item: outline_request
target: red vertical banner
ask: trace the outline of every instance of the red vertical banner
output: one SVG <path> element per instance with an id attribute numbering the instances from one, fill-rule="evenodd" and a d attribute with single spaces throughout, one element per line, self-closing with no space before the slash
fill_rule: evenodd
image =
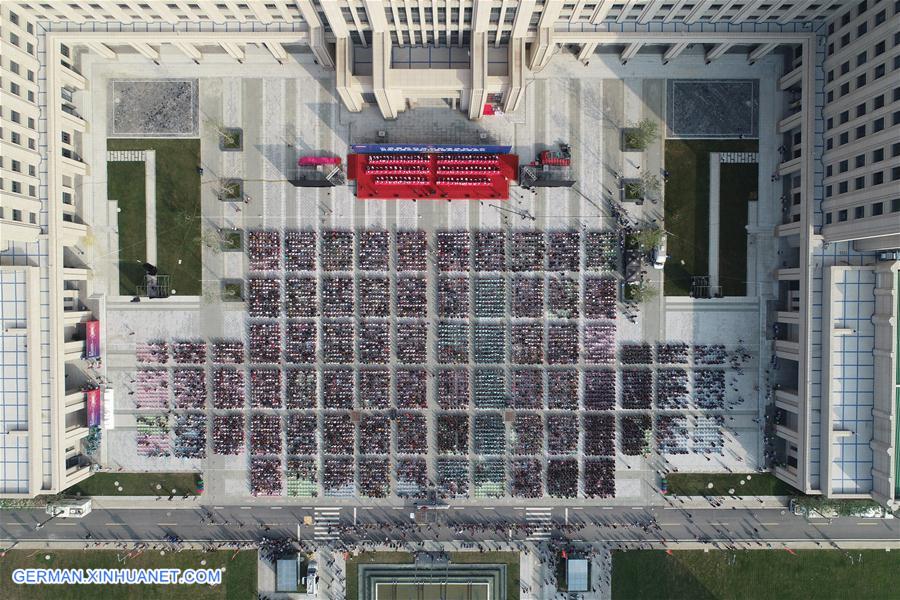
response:
<path id="1" fill-rule="evenodd" d="M 100 322 L 96 320 L 92 321 L 87 321 L 85 324 L 85 357 L 91 359 L 100 357 Z"/>
<path id="2" fill-rule="evenodd" d="M 86 391 L 87 401 L 87 424 L 89 427 L 100 426 L 101 422 L 102 405 L 101 402 L 101 389 L 92 389 Z"/>

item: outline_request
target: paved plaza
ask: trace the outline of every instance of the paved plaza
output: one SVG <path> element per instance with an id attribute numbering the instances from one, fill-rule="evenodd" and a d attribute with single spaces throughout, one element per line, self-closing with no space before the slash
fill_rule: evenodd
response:
<path id="1" fill-rule="evenodd" d="M 421 493 L 424 481 L 434 481 L 449 497 L 504 503 L 551 494 L 589 501 L 584 476 L 589 463 L 601 464 L 604 503 L 640 503 L 656 498 L 657 470 L 753 470 L 763 465 L 759 390 L 765 383 L 768 348 L 759 344 L 768 288 L 748 282 L 749 297 L 706 303 L 660 295 L 643 303 L 632 322 L 620 311 L 593 313 L 602 280 L 615 281 L 615 267 L 591 267 L 589 240 L 616 230 L 606 199 L 615 194 L 616 178 L 662 168 L 662 139 L 650 145 L 640 165 L 620 151 L 620 128 L 646 117 L 665 118 L 668 86 L 659 68 L 597 59 L 588 67 L 560 56 L 528 86 L 520 111 L 469 122 L 463 114 L 425 102 L 387 123 L 372 109 L 348 114 L 336 99 L 331 79 L 302 57 L 284 73 L 248 51 L 247 65 L 179 66 L 175 59 L 158 70 L 160 79 L 183 80 L 189 71 L 197 77 L 204 229 L 242 232 L 243 252 L 203 246 L 203 295 L 132 303 L 119 295 L 111 249 L 118 247 L 116 219 L 95 193 L 95 270 L 106 274 L 107 373 L 116 391 L 115 428 L 104 433 L 100 462 L 110 468 L 161 470 L 202 469 L 210 502 L 240 501 L 251 495 L 251 462 L 267 473 L 288 475 L 262 494 L 303 497 L 303 502 L 368 502 Z M 561 141 L 573 145 L 576 187 L 533 192 L 513 186 L 509 202 L 356 201 L 350 188 L 295 188 L 288 183 L 298 155 L 346 155 L 349 144 L 371 142 L 508 143 L 524 162 Z M 774 63 L 723 60 L 706 68 L 711 79 L 768 77 Z M 222 299 L 222 280 L 243 282 L 245 298 L 276 285 L 275 313 Z M 108 121 L 106 87 L 98 85 L 93 92 L 96 129 L 90 152 L 106 157 L 102 142 L 120 129 Z M 398 232 L 422 231 L 425 264 L 404 270 L 397 263 Z M 315 261 L 310 269 L 291 270 L 286 242 L 298 234 L 314 236 Z M 359 244 L 370 232 L 386 232 L 387 264 L 360 265 Z M 424 402 L 398 403 L 398 372 L 424 372 Z M 488 268 L 475 264 L 481 234 L 499 236 L 505 266 Z M 334 232 L 350 236 L 350 263 L 328 267 L 322 245 Z M 442 266 L 442 241 L 456 231 L 469 247 L 465 268 Z M 751 236 L 747 278 L 760 282 L 774 248 Z M 298 371 L 316 373 L 312 404 L 289 404 L 287 392 Z M 127 57 L 117 63 L 87 60 L 93 82 L 127 80 Z M 421 280 L 424 313 L 398 313 L 398 289 Z M 626 208 L 633 223 L 662 222 L 662 200 Z M 215 193 L 219 178 L 243 179 L 244 202 L 221 202 Z M 275 267 L 260 263 L 249 244 L 264 234 L 275 233 Z M 221 152 L 217 127 L 241 128 L 243 152 Z M 399 423 L 424 423 L 422 447 L 400 446 Z M 240 364 L 216 363 L 215 343 L 243 342 Z M 592 405 L 586 394 L 595 377 L 617 391 L 608 404 Z M 517 312 L 514 292 L 533 282 L 538 313 Z M 277 332 L 281 338 L 274 355 L 253 354 L 251 337 Z M 234 448 L 214 447 L 216 422 L 241 436 Z M 424 358 L 399 355 L 416 337 L 417 326 L 425 329 Z M 200 401 L 175 398 L 175 386 L 199 383 L 205 391 Z M 350 431 L 350 444 L 335 451 L 325 448 L 327 431 Z M 311 360 L 288 354 L 290 338 L 317 345 Z M 291 313 L 301 295 L 305 285 L 315 294 L 310 315 Z M 226 379 L 243 392 L 237 405 L 215 397 Z M 534 372 L 538 387 L 525 404 L 516 404 L 515 393 Z M 164 342 L 169 361 L 139 362 L 138 355 Z M 185 358 L 195 347 L 182 347 L 184 363 L 175 358 L 176 341 L 203 345 L 203 359 Z M 277 388 L 276 401 L 254 400 L 254 385 Z M 550 263 L 564 241 L 572 248 L 570 264 Z M 598 334 L 610 345 L 605 355 L 593 357 L 588 350 Z M 551 488 L 558 473 L 576 478 L 575 489 Z M 770 214 L 771 190 L 761 190 L 758 215 Z M 760 102 L 758 120 L 771 123 L 775 107 Z M 667 77 L 686 75 L 694 66 L 667 66 Z M 326 399 L 325 379 L 348 391 Z M 372 334 L 378 347 L 365 357 L 364 337 Z M 359 480 L 360 472 L 380 474 L 372 487 Z M 522 249 L 528 239 L 535 240 L 539 260 Z M 386 313 L 375 301 L 386 283 Z M 290 430 L 316 442 L 294 444 Z M 537 354 L 530 357 L 525 339 L 536 339 Z M 649 280 L 661 287 L 661 274 L 649 268 Z M 538 487 L 520 487 L 535 472 Z M 763 151 L 761 170 L 775 160 Z"/>

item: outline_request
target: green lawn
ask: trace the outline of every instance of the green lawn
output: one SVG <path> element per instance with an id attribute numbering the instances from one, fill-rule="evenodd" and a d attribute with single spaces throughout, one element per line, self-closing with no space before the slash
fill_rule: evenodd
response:
<path id="1" fill-rule="evenodd" d="M 520 596 L 519 576 L 520 572 L 520 563 L 519 554 L 514 552 L 451 552 L 450 557 L 451 563 L 462 564 L 480 563 L 491 564 L 500 564 L 505 563 L 507 567 L 507 600 L 519 600 Z"/>
<path id="2" fill-rule="evenodd" d="M 120 210 L 118 214 L 120 289 L 121 295 L 135 295 L 137 285 L 143 282 L 143 265 L 146 259 L 145 170 L 145 164 L 141 162 L 108 162 L 107 166 L 108 180 L 108 199 L 117 201 Z"/>
<path id="3" fill-rule="evenodd" d="M 735 494 L 742 496 L 784 496 L 800 494 L 799 491 L 777 478 L 772 473 L 751 473 L 751 479 L 747 480 L 747 474 L 721 474 L 671 473 L 667 475 L 669 493 L 686 496 L 701 495 L 727 495 L 729 489 L 735 489 Z M 710 482 L 715 486 L 711 489 L 707 489 Z M 739 484 L 741 479 L 745 481 L 744 485 Z"/>
<path id="4" fill-rule="evenodd" d="M 156 151 L 156 200 L 158 263 L 160 274 L 171 276 L 171 286 L 180 295 L 200 295 L 202 291 L 201 282 L 201 213 L 200 176 L 196 169 L 200 163 L 200 139 L 107 139 L 107 150 L 145 150 L 152 149 Z M 127 187 L 140 187 L 140 198 L 143 198 L 143 163 L 134 163 L 140 166 L 140 178 L 136 180 L 126 174 L 110 173 L 109 178 L 109 197 L 120 201 L 121 208 L 119 229 L 120 247 L 133 245 L 132 241 L 122 234 L 133 235 L 135 228 L 143 228 L 143 213 L 140 224 L 125 224 L 123 215 L 135 215 L 140 208 L 123 202 L 138 202 L 137 192 L 128 193 L 121 190 Z M 120 269 L 120 277 L 133 283 L 134 274 Z M 128 198 L 117 197 L 114 191 L 120 195 L 125 194 Z M 142 271 L 136 275 L 142 278 Z M 141 256 L 145 252 L 141 246 Z"/>
<path id="5" fill-rule="evenodd" d="M 692 276 L 708 276 L 709 210 L 709 152 L 756 151 L 759 144 L 754 140 L 688 140 L 670 139 L 665 141 L 665 168 L 671 174 L 665 185 L 665 228 L 669 232 L 667 252 L 669 256 L 664 270 L 664 294 L 670 296 L 689 295 Z M 721 205 L 720 256 L 728 256 L 728 261 L 720 261 L 720 280 L 729 282 L 724 293 L 738 292 L 743 295 L 743 282 L 746 278 L 746 232 L 744 228 L 747 223 L 746 199 L 749 195 L 748 185 L 755 194 L 757 183 L 748 181 L 748 165 L 729 165 L 722 170 L 721 187 Z M 741 175 L 736 183 L 729 180 L 738 170 Z M 741 255 L 725 254 L 726 250 L 734 253 L 737 246 Z M 734 196 L 734 200 L 725 200 L 730 196 Z M 740 286 L 734 285 L 736 281 L 742 282 Z"/>
<path id="6" fill-rule="evenodd" d="M 116 557 L 126 555 L 115 551 L 84 551 L 12 550 L 0 562 L 0 597 L 6 600 L 245 600 L 256 598 L 257 582 L 257 553 L 253 551 L 240 551 L 236 556 L 230 551 L 210 552 L 186 551 L 160 556 L 159 552 L 146 552 L 121 563 Z M 14 584 L 11 579 L 12 572 L 19 568 L 182 568 L 225 568 L 220 586 L 198 585 L 63 585 L 43 586 Z M 47 554 L 51 560 L 44 559 Z"/>
<path id="7" fill-rule="evenodd" d="M 850 599 L 885 600 L 900 597 L 900 555 L 881 551 L 796 551 L 796 556 L 784 551 L 745 550 L 737 552 L 725 551 L 675 551 L 671 556 L 662 551 L 613 552 L 612 597 L 616 600 L 755 600 L 759 599 L 776 600 L 846 600 Z"/>
<path id="8" fill-rule="evenodd" d="M 67 489 L 64 493 L 68 495 L 75 495 L 79 493 L 83 496 L 146 496 L 169 495 L 172 489 L 177 489 L 177 495 L 196 495 L 199 473 L 126 473 L 102 472 L 94 474 L 85 480 Z M 114 482 L 118 482 L 123 489 L 120 493 Z M 161 490 L 156 489 L 157 484 L 161 485 Z"/>
<path id="9" fill-rule="evenodd" d="M 719 277 L 724 296 L 746 296 L 747 262 L 747 224 L 748 202 L 757 198 L 758 182 L 758 164 L 720 164 L 720 213 L 723 217 L 720 224 Z M 729 218 L 724 218 L 726 207 Z"/>

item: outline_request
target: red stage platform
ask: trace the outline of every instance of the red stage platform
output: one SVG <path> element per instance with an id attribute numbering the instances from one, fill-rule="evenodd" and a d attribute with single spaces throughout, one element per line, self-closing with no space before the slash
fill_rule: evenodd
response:
<path id="1" fill-rule="evenodd" d="M 510 154 L 468 153 L 436 153 L 423 153 L 349 154 L 348 159 L 348 177 L 357 182 L 357 199 L 434 199 L 507 200 L 509 196 L 509 182 L 515 179 L 518 167 L 518 156 Z"/>

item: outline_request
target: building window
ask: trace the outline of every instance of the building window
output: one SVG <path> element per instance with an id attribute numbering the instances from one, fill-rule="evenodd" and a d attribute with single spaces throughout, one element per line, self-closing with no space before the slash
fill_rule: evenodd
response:
<path id="1" fill-rule="evenodd" d="M 874 22 L 874 26 L 876 27 L 882 24 L 886 21 L 886 10 L 882 10 L 876 14 Z"/>
<path id="2" fill-rule="evenodd" d="M 840 96 L 842 97 L 848 94 L 850 90 L 850 86 L 849 82 L 844 82 L 840 87 Z"/>
<path id="3" fill-rule="evenodd" d="M 879 185 L 883 183 L 884 179 L 884 171 L 879 171 L 872 174 L 872 181 L 873 185 Z"/>
<path id="4" fill-rule="evenodd" d="M 871 212 L 871 216 L 878 216 L 883 214 L 883 209 L 884 207 L 883 202 L 878 202 L 873 204 L 872 203 Z"/>
<path id="5" fill-rule="evenodd" d="M 847 160 L 841 160 L 839 164 L 839 173 L 844 173 L 848 171 L 849 169 L 849 161 Z"/>
<path id="6" fill-rule="evenodd" d="M 17 181 L 12 181 L 11 184 L 11 191 L 15 193 L 21 193 L 21 183 Z"/>
<path id="7" fill-rule="evenodd" d="M 831 177 L 833 173 L 833 165 L 827 165 L 826 168 L 826 177 Z"/>
<path id="8" fill-rule="evenodd" d="M 848 212 L 845 208 L 844 210 L 840 210 L 838 213 L 838 221 L 841 222 L 846 222 L 848 218 Z"/>
<path id="9" fill-rule="evenodd" d="M 871 160 L 874 163 L 880 162 L 884 160 L 884 148 L 880 148 L 873 151 Z"/>
<path id="10" fill-rule="evenodd" d="M 886 49 L 886 45 L 884 40 L 875 45 L 875 56 L 878 56 L 884 53 Z"/>
<path id="11" fill-rule="evenodd" d="M 892 144 L 892 157 L 895 157 L 900 156 L 900 142 L 898 142 Z"/>
<path id="12" fill-rule="evenodd" d="M 827 185 L 825 189 L 825 195 L 830 198 L 833 194 L 833 189 L 832 185 Z"/>
<path id="13" fill-rule="evenodd" d="M 879 79 L 885 75 L 886 69 L 885 64 L 883 63 L 875 67 L 874 74 L 874 79 Z"/>
<path id="14" fill-rule="evenodd" d="M 839 122 L 840 124 L 844 124 L 848 122 L 849 120 L 849 111 L 844 110 L 846 111 L 841 112 L 839 116 Z"/>
<path id="15" fill-rule="evenodd" d="M 865 166 L 865 156 L 866 155 L 862 154 L 855 157 L 855 168 L 860 168 L 864 166 Z"/>
<path id="16" fill-rule="evenodd" d="M 895 181 L 900 180 L 900 166 L 897 166 L 893 167 L 891 172 L 892 174 L 892 181 Z"/>
<path id="17" fill-rule="evenodd" d="M 856 108 L 856 117 L 858 118 L 864 116 L 866 112 L 866 104 L 864 103 L 860 103 Z"/>
<path id="18" fill-rule="evenodd" d="M 864 138 L 866 134 L 866 127 L 865 125 L 861 125 L 856 128 L 855 133 L 855 139 L 858 140 Z"/>
<path id="19" fill-rule="evenodd" d="M 867 24 L 868 23 L 864 22 L 859 25 L 858 24 L 857 33 L 857 37 L 861 37 L 862 36 L 867 32 Z"/>
<path id="20" fill-rule="evenodd" d="M 844 61 L 846 62 L 842 63 L 840 68 L 841 70 L 841 75 L 843 75 L 847 74 L 850 70 L 850 62 L 848 61 Z"/>
<path id="21" fill-rule="evenodd" d="M 856 177 L 854 181 L 854 187 L 855 191 L 858 191 L 864 189 L 865 185 L 865 177 L 863 176 L 859 176 L 861 177 Z"/>
<path id="22" fill-rule="evenodd" d="M 846 145 L 849 141 L 849 134 L 848 132 L 844 132 L 840 134 L 839 141 L 839 145 Z"/>
<path id="23" fill-rule="evenodd" d="M 873 110 L 875 110 L 883 107 L 885 103 L 885 99 L 884 94 L 874 97 L 873 102 Z"/>
<path id="24" fill-rule="evenodd" d="M 10 22 L 15 25 L 19 25 L 19 18 L 17 14 L 12 12 L 9 13 Z"/>
<path id="25" fill-rule="evenodd" d="M 865 208 L 862 206 L 858 206 L 860 207 L 855 207 L 854 212 L 854 219 L 859 219 L 864 218 L 865 214 Z"/>
<path id="26" fill-rule="evenodd" d="M 12 212 L 12 220 L 20 222 L 22 221 L 22 215 L 21 210 L 17 209 L 13 209 Z"/>
<path id="27" fill-rule="evenodd" d="M 11 132 L 10 139 L 12 143 L 19 145 L 21 145 L 21 140 L 20 136 L 21 135 L 16 132 Z"/>
<path id="28" fill-rule="evenodd" d="M 13 82 L 10 82 L 10 90 L 14 95 L 18 96 L 22 95 L 20 93 L 20 87 L 17 83 Z"/>
<path id="29" fill-rule="evenodd" d="M 858 76 L 856 80 L 856 88 L 859 89 L 865 86 L 867 78 L 865 73 L 863 73 Z"/>
<path id="30" fill-rule="evenodd" d="M 839 194 L 843 194 L 847 193 L 849 188 L 848 185 L 848 181 L 841 181 L 843 182 L 839 182 L 838 188 L 838 192 Z"/>
<path id="31" fill-rule="evenodd" d="M 891 212 L 900 212 L 900 198 L 896 198 L 891 200 Z"/>
<path id="32" fill-rule="evenodd" d="M 831 212 L 827 212 L 825 216 L 825 224 L 828 225 L 832 224 L 832 214 Z"/>
<path id="33" fill-rule="evenodd" d="M 14 159 L 12 160 L 11 161 L 11 170 L 15 172 L 21 172 L 21 165 L 20 161 Z"/>
<path id="34" fill-rule="evenodd" d="M 67 144 L 71 144 L 71 137 L 69 133 L 67 132 L 62 132 L 61 136 L 62 142 L 62 143 Z"/>
<path id="35" fill-rule="evenodd" d="M 856 62 L 856 66 L 858 67 L 866 63 L 867 59 L 867 53 L 868 52 L 864 51 L 857 55 Z"/>
<path id="36" fill-rule="evenodd" d="M 878 132 L 883 130 L 885 126 L 885 121 L 883 117 L 873 120 L 873 133 Z"/>

